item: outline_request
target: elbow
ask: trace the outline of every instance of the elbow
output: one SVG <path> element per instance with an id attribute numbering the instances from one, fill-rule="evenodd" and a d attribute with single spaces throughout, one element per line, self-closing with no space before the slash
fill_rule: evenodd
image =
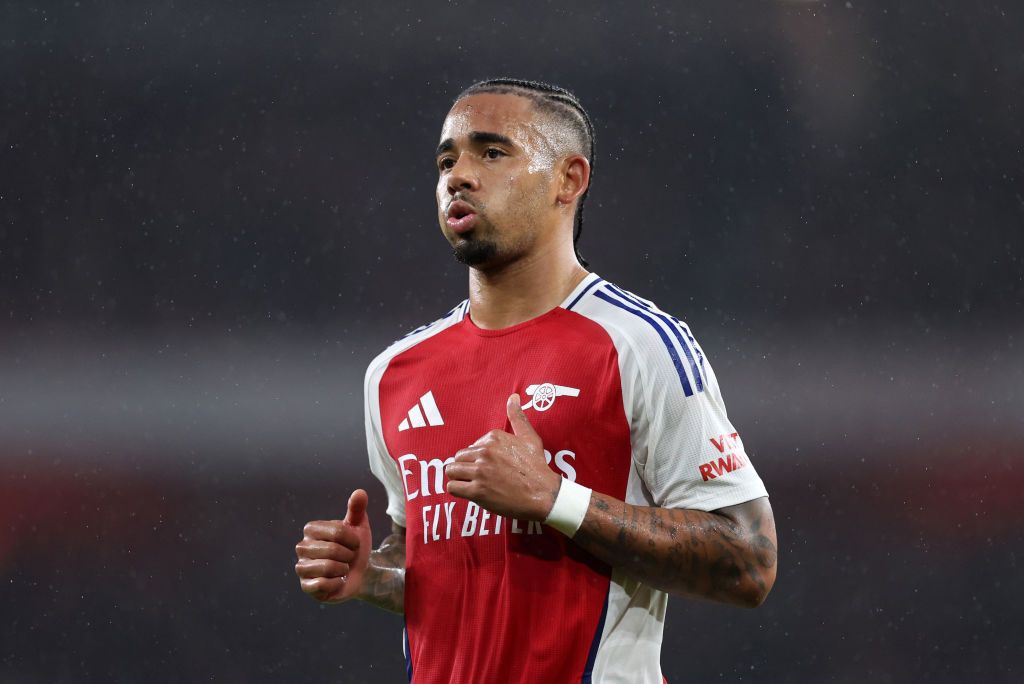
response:
<path id="1" fill-rule="evenodd" d="M 743 608 L 752 609 L 760 607 L 765 601 L 770 590 L 770 588 L 755 587 L 754 589 L 745 592 L 741 595 L 737 597 L 736 605 Z"/>
<path id="2" fill-rule="evenodd" d="M 739 585 L 734 595 L 734 604 L 740 607 L 751 609 L 762 606 L 775 583 L 775 573 L 773 568 L 772 572 L 763 574 L 755 573 L 748 574 Z"/>

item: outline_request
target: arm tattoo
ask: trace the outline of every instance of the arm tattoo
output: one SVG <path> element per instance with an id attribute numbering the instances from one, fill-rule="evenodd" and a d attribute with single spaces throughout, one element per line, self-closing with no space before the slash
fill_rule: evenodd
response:
<path id="1" fill-rule="evenodd" d="M 371 604 L 389 611 L 400 614 L 404 613 L 405 555 L 405 529 L 392 522 L 392 534 L 385 538 L 379 548 L 371 552 L 359 598 Z"/>
<path id="2" fill-rule="evenodd" d="M 670 593 L 753 607 L 762 602 L 775 581 L 777 557 L 776 536 L 773 514 L 766 497 L 714 512 L 634 506 L 594 491 L 586 518 L 573 539 L 580 546 L 605 563 L 620 568 L 633 578 Z"/>

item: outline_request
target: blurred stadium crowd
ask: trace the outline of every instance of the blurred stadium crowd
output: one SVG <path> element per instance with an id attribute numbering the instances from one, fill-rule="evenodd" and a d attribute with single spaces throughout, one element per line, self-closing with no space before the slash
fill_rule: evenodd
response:
<path id="1" fill-rule="evenodd" d="M 438 234 L 432 199 L 437 131 L 452 96 L 477 78 L 509 75 L 553 81 L 577 92 L 596 121 L 598 155 L 581 248 L 593 269 L 687 319 L 714 364 L 733 419 L 773 497 L 780 538 L 780 576 L 767 605 L 752 612 L 673 600 L 662 661 L 669 681 L 1014 681 L 1024 667 L 1019 571 L 1024 473 L 1024 135 L 1024 19 L 1015 7 L 915 0 L 886 8 L 859 2 L 669 3 L 530 3 L 505 9 L 467 1 L 430 11 L 407 1 L 372 5 L 264 3 L 9 3 L 0 13 L 0 497 L 0 681 L 395 681 L 404 676 L 400 619 L 360 605 L 324 610 L 300 595 L 291 550 L 306 519 L 341 515 L 350 488 L 369 485 L 376 529 L 386 520 L 363 450 L 361 383 L 364 366 L 384 345 L 463 299 L 466 279 Z"/>

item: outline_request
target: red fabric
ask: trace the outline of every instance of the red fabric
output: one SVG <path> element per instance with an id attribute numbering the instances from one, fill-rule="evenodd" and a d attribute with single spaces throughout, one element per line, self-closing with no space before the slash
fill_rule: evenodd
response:
<path id="1" fill-rule="evenodd" d="M 475 526 L 466 522 L 468 503 L 436 489 L 434 473 L 422 463 L 447 458 L 492 429 L 510 430 L 505 411 L 507 396 L 516 391 L 527 404 L 526 387 L 546 383 L 580 389 L 579 397 L 559 396 L 546 411 L 525 411 L 553 458 L 549 465 L 561 474 L 575 469 L 577 483 L 623 499 L 631 462 L 629 426 L 624 412 L 616 349 L 601 326 L 571 311 L 556 309 L 527 323 L 497 331 L 480 330 L 467 318 L 393 358 L 380 382 L 381 419 L 385 442 L 406 484 L 407 556 L 405 610 L 414 683 L 492 681 L 533 683 L 579 681 L 585 670 L 608 591 L 610 570 L 555 530 L 518 523 L 521 534 L 513 533 L 513 521 L 496 517 L 479 511 Z M 409 411 L 427 391 L 431 391 L 445 425 L 397 430 Z"/>

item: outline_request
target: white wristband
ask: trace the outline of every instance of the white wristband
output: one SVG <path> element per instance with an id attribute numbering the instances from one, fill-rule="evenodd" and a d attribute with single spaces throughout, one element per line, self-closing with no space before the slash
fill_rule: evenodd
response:
<path id="1" fill-rule="evenodd" d="M 558 530 L 570 538 L 575 535 L 582 523 L 588 510 L 592 491 L 591 489 L 563 478 L 553 506 L 544 523 Z"/>

